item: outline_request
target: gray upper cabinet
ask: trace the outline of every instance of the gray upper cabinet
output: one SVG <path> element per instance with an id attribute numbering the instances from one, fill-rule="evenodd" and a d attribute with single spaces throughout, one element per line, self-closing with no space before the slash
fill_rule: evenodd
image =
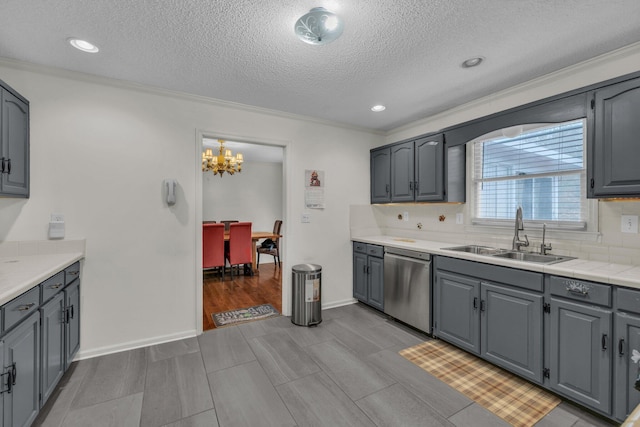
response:
<path id="1" fill-rule="evenodd" d="M 638 120 L 638 111 L 640 111 L 640 77 L 599 89 L 593 92 L 592 112 L 593 116 L 589 121 L 588 180 L 588 189 L 587 193 L 590 198 L 605 197 L 611 197 L 640 196 L 640 169 L 637 161 L 640 156 L 640 145 L 637 140 L 640 133 L 640 120 Z"/>
<path id="2" fill-rule="evenodd" d="M 431 137 L 419 139 L 415 141 L 415 201 L 440 201 L 444 200 L 444 139 L 442 133 Z"/>
<path id="3" fill-rule="evenodd" d="M 446 147 L 443 133 L 418 138 L 415 140 L 398 143 L 392 145 L 371 150 L 371 203 L 426 202 L 465 202 L 465 146 Z"/>
<path id="4" fill-rule="evenodd" d="M 411 202 L 415 200 L 414 191 L 414 143 L 412 141 L 398 144 L 391 147 L 391 202 Z"/>
<path id="5" fill-rule="evenodd" d="M 0 81 L 0 118 L 0 196 L 19 197 L 29 197 L 29 102 Z"/>
<path id="6" fill-rule="evenodd" d="M 370 154 L 370 166 L 371 188 L 371 203 L 387 203 L 391 201 L 391 152 L 389 147 L 372 150 Z"/>

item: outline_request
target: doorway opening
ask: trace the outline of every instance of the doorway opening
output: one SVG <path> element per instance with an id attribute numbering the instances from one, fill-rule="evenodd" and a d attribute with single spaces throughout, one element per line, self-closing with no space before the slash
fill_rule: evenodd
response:
<path id="1" fill-rule="evenodd" d="M 273 232 L 275 220 L 284 220 L 285 213 L 284 168 L 285 146 L 255 142 L 245 142 L 229 138 L 224 141 L 224 148 L 232 151 L 233 155 L 240 153 L 245 157 L 241 172 L 233 174 L 214 175 L 212 171 L 202 172 L 202 206 L 201 223 L 231 221 L 251 222 L 253 237 L 258 248 L 265 239 L 256 239 L 260 232 Z M 282 269 L 284 258 L 282 248 L 284 239 L 280 239 L 280 263 L 270 255 L 260 255 L 260 264 L 254 266 L 248 265 L 231 276 L 227 262 L 223 280 L 220 270 L 202 270 L 202 331 L 217 328 L 213 318 L 216 313 L 245 309 L 268 304 L 283 314 Z M 217 138 L 202 137 L 202 151 L 211 148 L 216 155 L 220 147 Z M 284 235 L 284 225 L 280 234 Z"/>

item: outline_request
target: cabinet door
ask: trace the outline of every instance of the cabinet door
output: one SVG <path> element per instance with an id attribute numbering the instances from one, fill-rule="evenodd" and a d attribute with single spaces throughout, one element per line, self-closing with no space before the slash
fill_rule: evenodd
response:
<path id="1" fill-rule="evenodd" d="M 640 402 L 640 389 L 636 387 L 636 382 L 640 380 L 640 362 L 634 362 L 632 358 L 634 350 L 640 353 L 640 317 L 631 316 L 619 313 L 616 316 L 616 338 L 614 350 L 615 354 L 614 358 L 615 380 L 614 400 L 615 404 L 614 413 L 615 417 L 620 420 L 624 420 Z"/>
<path id="2" fill-rule="evenodd" d="M 66 287 L 64 291 L 65 301 L 65 318 L 66 322 L 65 331 L 65 370 L 69 367 L 80 347 L 80 313 L 81 309 L 80 304 L 80 281 L 76 280 L 70 285 Z"/>
<path id="3" fill-rule="evenodd" d="M 489 361 L 505 368 L 525 378 L 539 383 L 543 382 L 542 312 L 543 297 L 541 295 L 487 283 L 481 283 L 481 325 L 482 357 Z"/>
<path id="4" fill-rule="evenodd" d="M 436 276 L 434 302 L 434 334 L 439 337 L 475 354 L 480 354 L 480 333 L 479 308 L 480 284 L 479 280 L 444 272 L 438 272 Z"/>
<path id="5" fill-rule="evenodd" d="M 4 409 L 4 426 L 29 426 L 37 416 L 39 409 L 40 379 L 39 375 L 40 363 L 40 313 L 37 311 L 19 324 L 17 328 L 4 337 L 4 352 L 5 368 L 12 370 L 15 365 L 15 384 L 11 384 L 11 393 L 7 392 L 3 393 Z"/>
<path id="6" fill-rule="evenodd" d="M 369 256 L 368 259 L 368 304 L 380 310 L 384 309 L 384 285 L 383 277 L 384 279 L 383 259 Z"/>
<path id="7" fill-rule="evenodd" d="M 415 187 L 415 201 L 440 201 L 444 200 L 444 140 L 442 134 L 424 138 L 415 141 L 415 157 L 414 155 L 416 180 Z"/>
<path id="8" fill-rule="evenodd" d="M 593 196 L 633 195 L 640 196 L 640 171 L 637 160 L 640 156 L 640 145 L 637 138 L 640 133 L 640 120 L 638 120 L 638 111 L 640 111 L 640 79 L 634 79 L 595 91 L 594 117 L 592 135 L 593 140 L 592 155 L 590 162 L 593 169 L 593 181 L 588 193 Z"/>
<path id="9" fill-rule="evenodd" d="M 550 353 L 550 388 L 576 401 L 605 413 L 610 413 L 611 405 L 611 348 L 612 344 L 611 323 L 612 312 L 592 306 L 551 298 Z"/>
<path id="10" fill-rule="evenodd" d="M 414 201 L 414 143 L 412 141 L 395 145 L 391 147 L 391 202 L 409 202 Z"/>
<path id="11" fill-rule="evenodd" d="M 353 297 L 366 303 L 368 299 L 367 286 L 367 277 L 368 279 L 367 270 L 367 254 L 355 253 L 353 255 Z"/>
<path id="12" fill-rule="evenodd" d="M 28 197 L 29 193 L 29 106 L 9 91 L 2 89 L 2 105 L 1 146 L 0 155 L 3 159 L 3 163 L 0 167 L 3 171 L 0 181 L 0 194 Z"/>
<path id="13" fill-rule="evenodd" d="M 65 322 L 64 313 L 65 301 L 63 292 L 59 292 L 54 298 L 41 308 L 42 328 L 41 326 L 42 346 L 41 377 L 42 397 L 41 406 L 45 404 L 60 379 L 64 373 L 65 369 Z"/>
<path id="14" fill-rule="evenodd" d="M 391 177 L 391 152 L 389 147 L 371 151 L 370 158 L 371 199 L 371 203 L 385 203 L 391 201 L 390 185 Z"/>

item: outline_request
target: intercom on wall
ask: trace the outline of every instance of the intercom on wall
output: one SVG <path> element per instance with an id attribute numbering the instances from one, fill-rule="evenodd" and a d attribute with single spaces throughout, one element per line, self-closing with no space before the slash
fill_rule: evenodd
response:
<path id="1" fill-rule="evenodd" d="M 167 205 L 171 206 L 175 205 L 176 201 L 176 191 L 177 181 L 174 179 L 166 179 L 164 180 L 166 195 L 166 199 Z"/>

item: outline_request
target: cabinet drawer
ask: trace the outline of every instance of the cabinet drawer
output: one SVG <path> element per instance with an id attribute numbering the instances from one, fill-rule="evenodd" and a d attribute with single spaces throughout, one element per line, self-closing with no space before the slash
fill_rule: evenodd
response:
<path id="1" fill-rule="evenodd" d="M 550 288 L 551 294 L 573 300 L 582 301 L 605 306 L 610 307 L 612 300 L 612 293 L 609 285 L 562 277 L 550 276 Z"/>
<path id="2" fill-rule="evenodd" d="M 384 248 L 381 246 L 368 244 L 367 247 L 367 253 L 368 255 L 382 258 L 384 254 Z"/>
<path id="3" fill-rule="evenodd" d="M 640 314 L 640 291 L 624 288 L 617 288 L 617 294 L 616 298 L 617 304 L 618 309 L 634 313 Z"/>
<path id="4" fill-rule="evenodd" d="M 65 284 L 65 273 L 61 271 L 55 275 L 48 279 L 40 285 L 42 292 L 42 303 L 46 302 L 49 299 L 53 296 L 63 288 Z"/>
<path id="5" fill-rule="evenodd" d="M 3 331 L 7 330 L 17 323 L 37 310 L 39 306 L 40 292 L 40 287 L 36 287 L 9 302 L 2 307 L 2 313 L 4 321 L 3 324 Z"/>
<path id="6" fill-rule="evenodd" d="M 354 252 L 365 253 L 367 252 L 367 244 L 365 243 L 357 242 L 353 242 L 353 248 Z"/>
<path id="7" fill-rule="evenodd" d="M 80 264 L 81 263 L 77 262 L 72 265 L 66 268 L 64 272 L 65 274 L 65 285 L 67 285 L 74 281 L 75 279 L 79 277 L 80 271 Z"/>

